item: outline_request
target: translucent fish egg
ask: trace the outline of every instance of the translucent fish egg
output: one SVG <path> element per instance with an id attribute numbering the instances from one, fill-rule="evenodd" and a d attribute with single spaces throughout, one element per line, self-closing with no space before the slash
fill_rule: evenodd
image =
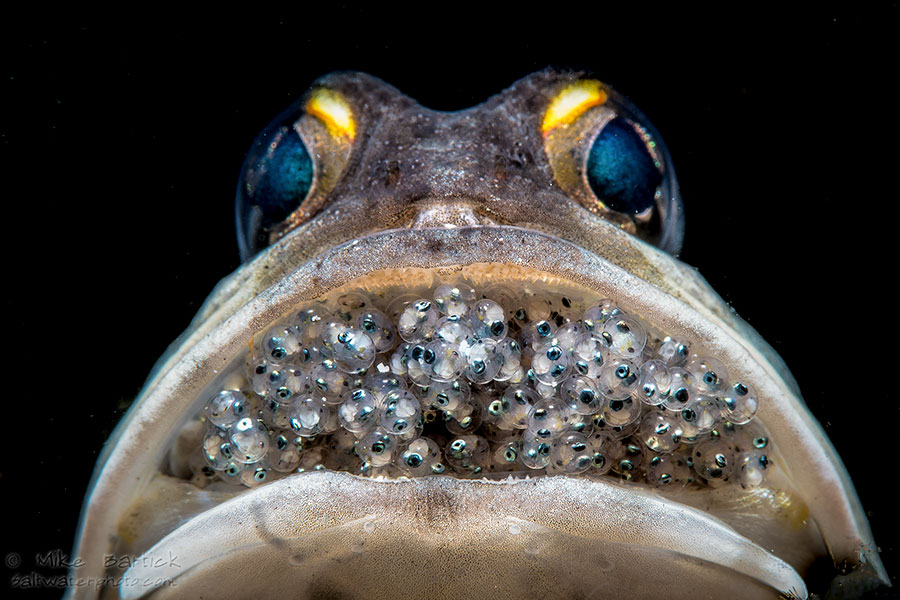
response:
<path id="1" fill-rule="evenodd" d="M 678 414 L 681 427 L 684 433 L 685 440 L 689 441 L 711 431 L 720 423 L 722 414 L 719 402 L 714 396 L 699 396 L 691 400 Z"/>
<path id="2" fill-rule="evenodd" d="M 294 322 L 301 335 L 301 340 L 304 346 L 317 346 L 321 344 L 322 328 L 333 319 L 333 315 L 322 306 L 311 306 L 299 311 L 295 317 Z"/>
<path id="3" fill-rule="evenodd" d="M 356 389 L 345 399 L 338 409 L 337 414 L 343 428 L 355 434 L 359 434 L 374 429 L 377 423 L 377 413 L 381 404 L 374 393 L 365 389 Z"/>
<path id="4" fill-rule="evenodd" d="M 420 361 L 425 354 L 426 347 L 422 343 L 408 346 L 404 357 L 400 360 L 405 364 L 406 374 L 413 384 L 424 387 L 431 385 L 437 380 L 432 379 Z"/>
<path id="5" fill-rule="evenodd" d="M 680 422 L 676 414 L 654 412 L 643 417 L 640 425 L 638 437 L 649 449 L 657 453 L 664 454 L 671 453 L 681 445 L 682 432 Z"/>
<path id="6" fill-rule="evenodd" d="M 680 412 L 684 408 L 688 405 L 694 395 L 693 390 L 693 385 L 694 379 L 692 373 L 681 367 L 674 367 L 669 369 L 670 383 L 670 392 L 662 404 L 666 409 Z"/>
<path id="7" fill-rule="evenodd" d="M 407 391 L 392 393 L 385 399 L 380 420 L 381 427 L 389 434 L 403 435 L 416 427 L 421 419 L 421 408 L 418 400 Z"/>
<path id="8" fill-rule="evenodd" d="M 588 308 L 585 312 L 583 318 L 583 325 L 586 330 L 590 332 L 594 332 L 598 335 L 603 332 L 603 327 L 610 318 L 623 314 L 616 304 L 610 300 L 601 300 L 596 304 Z"/>
<path id="9" fill-rule="evenodd" d="M 740 485 L 745 489 L 753 489 L 759 487 L 765 481 L 766 473 L 770 465 L 770 461 L 766 452 L 759 450 L 749 452 L 745 452 L 738 456 L 737 461 L 739 465 L 738 478 Z"/>
<path id="10" fill-rule="evenodd" d="M 613 398 L 607 398 L 602 407 L 602 415 L 604 420 L 613 427 L 624 427 L 636 422 L 640 419 L 642 410 L 642 404 L 629 396 L 621 399 Z"/>
<path id="11" fill-rule="evenodd" d="M 345 393 L 350 390 L 350 385 L 352 380 L 350 374 L 340 369 L 335 361 L 327 359 L 314 367 L 310 375 L 313 385 L 313 391 L 316 395 L 320 395 L 328 404 L 334 405 L 339 404 L 343 401 Z"/>
<path id="12" fill-rule="evenodd" d="M 260 463 L 244 464 L 239 477 L 242 484 L 248 487 L 256 487 L 273 480 L 277 478 L 278 474 L 271 469 L 267 465 Z"/>
<path id="13" fill-rule="evenodd" d="M 250 384 L 254 392 L 260 396 L 267 396 L 282 401 L 288 400 L 294 395 L 302 393 L 309 385 L 309 380 L 305 371 L 296 366 L 271 364 L 264 361 L 259 361 L 251 366 Z"/>
<path id="14" fill-rule="evenodd" d="M 647 468 L 647 480 L 653 485 L 660 488 L 675 488 L 682 487 L 693 481 L 693 477 L 690 468 L 685 457 L 678 455 L 665 455 L 661 456 L 654 456 L 649 462 Z"/>
<path id="15" fill-rule="evenodd" d="M 592 451 L 590 472 L 597 475 L 601 475 L 609 472 L 612 467 L 612 458 L 609 452 L 613 440 L 601 434 L 594 433 L 590 436 L 589 440 L 591 444 Z"/>
<path id="16" fill-rule="evenodd" d="M 492 338 L 484 338 L 478 339 L 472 338 L 463 343 L 460 348 L 465 360 L 465 368 L 464 373 L 466 378 L 473 383 L 487 383 L 493 380 L 499 373 L 504 363 L 504 357 L 498 350 L 498 343 Z"/>
<path id="17" fill-rule="evenodd" d="M 493 300 L 487 299 L 483 299 L 475 302 L 469 318 L 470 323 L 476 337 L 481 338 L 490 338 L 495 340 L 499 340 L 505 337 L 507 332 L 506 315 L 503 307 Z"/>
<path id="18" fill-rule="evenodd" d="M 526 291 L 526 297 L 520 299 L 513 315 L 515 320 L 520 322 L 533 321 L 541 321 L 549 319 L 552 311 L 552 302 L 543 294 L 528 294 Z"/>
<path id="19" fill-rule="evenodd" d="M 609 359 L 601 369 L 597 382 L 597 388 L 606 398 L 622 400 L 640 392 L 639 368 L 630 360 L 616 357 Z"/>
<path id="20" fill-rule="evenodd" d="M 398 448 L 399 440 L 395 437 L 380 429 L 377 429 L 366 434 L 357 444 L 357 453 L 364 462 L 376 467 L 387 465 L 391 463 Z"/>
<path id="21" fill-rule="evenodd" d="M 702 394 L 715 394 L 724 389 L 728 382 L 728 374 L 723 364 L 715 358 L 694 356 L 689 362 L 685 368 L 693 375 L 695 388 Z"/>
<path id="22" fill-rule="evenodd" d="M 341 294 L 337 299 L 337 303 L 336 310 L 338 314 L 345 317 L 356 311 L 371 305 L 371 298 L 365 293 L 358 291 L 351 291 Z"/>
<path id="23" fill-rule="evenodd" d="M 264 421 L 268 426 L 275 428 L 288 428 L 293 406 L 293 402 L 289 400 L 285 402 L 279 402 L 271 398 L 267 398 L 264 403 L 261 413 Z"/>
<path id="24" fill-rule="evenodd" d="M 741 382 L 736 382 L 727 388 L 722 398 L 723 410 L 726 418 L 734 424 L 741 425 L 748 423 L 754 418 L 758 410 L 758 401 L 748 385 Z"/>
<path id="25" fill-rule="evenodd" d="M 426 345 L 418 361 L 423 371 L 431 380 L 439 382 L 447 382 L 459 378 L 466 366 L 466 361 L 460 350 L 459 346 L 439 340 L 435 340 Z"/>
<path id="26" fill-rule="evenodd" d="M 512 319 L 517 308 L 518 296 L 511 288 L 505 285 L 499 284 L 491 286 L 484 290 L 482 297 L 492 299 L 504 308 L 506 320 Z"/>
<path id="27" fill-rule="evenodd" d="M 620 315 L 610 319 L 604 324 L 602 336 L 607 343 L 611 353 L 624 358 L 633 358 L 640 357 L 646 343 L 647 337 L 643 326 L 635 319 L 628 316 Z"/>
<path id="28" fill-rule="evenodd" d="M 288 473 L 296 469 L 300 464 L 302 450 L 297 444 L 293 443 L 291 434 L 283 432 L 274 432 L 272 438 L 269 449 L 262 462 L 266 466 L 280 473 Z"/>
<path id="29" fill-rule="evenodd" d="M 427 341 L 433 337 L 435 326 L 441 315 L 434 303 L 426 299 L 420 299 L 407 305 L 400 315 L 397 325 L 397 331 L 401 338 L 407 342 L 416 343 Z"/>
<path id="30" fill-rule="evenodd" d="M 521 348 L 516 340 L 507 337 L 497 343 L 496 352 L 500 355 L 502 362 L 501 366 L 494 378 L 497 381 L 509 381 L 521 368 L 521 361 L 522 357 Z"/>
<path id="31" fill-rule="evenodd" d="M 574 374 L 570 376 L 561 384 L 559 393 L 561 398 L 572 411 L 581 415 L 591 415 L 599 412 L 604 403 L 604 399 L 597 389 L 595 382 L 591 379 L 582 375 Z"/>
<path id="32" fill-rule="evenodd" d="M 536 378 L 542 383 L 553 386 L 558 385 L 566 378 L 571 370 L 571 360 L 569 352 L 555 344 L 535 344 L 534 348 L 535 352 L 532 362 L 532 370 Z"/>
<path id="33" fill-rule="evenodd" d="M 274 364 L 283 364 L 294 360 L 300 351 L 303 345 L 301 339 L 300 331 L 295 326 L 284 324 L 279 324 L 270 328 L 264 335 L 262 341 L 262 349 L 267 360 Z"/>
<path id="34" fill-rule="evenodd" d="M 672 379 L 664 362 L 659 360 L 649 360 L 640 365 L 639 387 L 637 395 L 641 401 L 650 406 L 657 406 L 663 403 L 667 398 L 670 392 Z"/>
<path id="35" fill-rule="evenodd" d="M 471 338 L 475 335 L 471 327 L 457 317 L 443 316 L 435 323 L 435 334 L 436 338 L 451 344 L 460 344 Z"/>
<path id="36" fill-rule="evenodd" d="M 692 457 L 694 471 L 709 484 L 717 487 L 723 484 L 735 471 L 736 459 L 732 446 L 724 439 L 720 437 L 700 442 L 694 449 Z"/>
<path id="37" fill-rule="evenodd" d="M 375 395 L 376 400 L 381 401 L 391 392 L 396 391 L 406 390 L 407 388 L 404 380 L 390 372 L 386 373 L 373 372 L 368 374 L 364 379 L 362 387 Z"/>
<path id="38" fill-rule="evenodd" d="M 210 423 L 222 428 L 227 428 L 237 421 L 248 415 L 248 401 L 245 395 L 239 391 L 229 390 L 224 390 L 211 398 L 206 409 L 206 416 Z"/>
<path id="39" fill-rule="evenodd" d="M 208 430 L 203 437 L 202 443 L 203 455 L 211 467 L 217 471 L 221 471 L 225 469 L 229 463 L 233 462 L 233 454 L 228 435 L 225 431 L 215 427 Z"/>
<path id="40" fill-rule="evenodd" d="M 535 403 L 528 416 L 527 425 L 528 431 L 541 438 L 550 440 L 559 436 L 568 429 L 572 420 L 572 412 L 562 401 L 556 398 L 545 398 Z"/>
<path id="41" fill-rule="evenodd" d="M 470 305 L 477 297 L 476 291 L 469 285 L 462 283 L 456 284 L 444 284 L 440 285 L 435 289 L 434 296 L 434 301 L 439 311 L 443 314 L 455 317 L 464 317 L 470 312 Z"/>
<path id="42" fill-rule="evenodd" d="M 556 343 L 565 350 L 570 352 L 573 351 L 579 339 L 584 333 L 584 328 L 582 324 L 578 323 L 567 323 L 557 329 L 555 336 Z"/>
<path id="43" fill-rule="evenodd" d="M 690 355 L 690 350 L 687 344 L 669 337 L 663 339 L 658 348 L 655 355 L 669 367 L 681 367 L 685 365 Z"/>
<path id="44" fill-rule="evenodd" d="M 538 437 L 530 432 L 526 431 L 522 439 L 522 448 L 518 455 L 520 462 L 529 469 L 542 469 L 547 467 L 551 460 L 551 440 Z"/>
<path id="45" fill-rule="evenodd" d="M 514 385 L 505 389 L 499 401 L 500 405 L 500 418 L 497 425 L 502 429 L 525 429 L 528 425 L 528 419 L 534 405 L 538 402 L 539 398 L 535 392 L 527 387 L 518 385 Z"/>
<path id="46" fill-rule="evenodd" d="M 551 451 L 551 461 L 557 465 L 562 471 L 568 474 L 576 474 L 585 472 L 591 468 L 594 454 L 593 448 L 586 437 L 579 433 L 567 433 L 553 443 Z"/>
<path id="47" fill-rule="evenodd" d="M 599 376 L 601 368 L 609 359 L 609 353 L 604 342 L 599 338 L 588 332 L 580 334 L 576 340 L 572 349 L 572 356 L 574 363 L 574 369 L 581 374 L 595 379 Z"/>
<path id="48" fill-rule="evenodd" d="M 551 343 L 557 329 L 555 324 L 546 320 L 540 320 L 538 321 L 532 321 L 523 327 L 520 336 L 522 346 L 528 348 L 532 348 L 537 344 Z"/>
<path id="49" fill-rule="evenodd" d="M 305 437 L 315 437 L 323 429 L 328 418 L 328 410 L 325 404 L 320 398 L 314 397 L 306 397 L 297 401 L 293 406 L 289 423 L 292 430 L 298 435 Z"/>
<path id="50" fill-rule="evenodd" d="M 232 425 L 228 431 L 232 452 L 234 460 L 245 464 L 259 462 L 267 452 L 269 443 L 269 433 L 264 424 L 252 418 L 245 417 Z"/>
<path id="51" fill-rule="evenodd" d="M 508 471 L 515 470 L 522 447 L 522 442 L 519 437 L 513 436 L 502 440 L 495 445 L 490 458 L 490 467 L 492 471 Z"/>
<path id="52" fill-rule="evenodd" d="M 458 379 L 451 382 L 435 382 L 425 390 L 424 394 L 421 398 L 425 406 L 451 412 L 456 410 L 462 405 L 468 402 L 471 395 L 470 386 L 464 379 Z"/>
<path id="53" fill-rule="evenodd" d="M 376 347 L 371 337 L 361 329 L 353 327 L 347 327 L 337 337 L 337 343 L 332 349 L 334 361 L 339 369 L 347 373 L 356 374 L 363 372 L 373 365 L 376 353 Z"/>
<path id="54" fill-rule="evenodd" d="M 477 402 L 471 402 L 461 405 L 453 411 L 444 411 L 444 425 L 451 434 L 458 435 L 469 434 L 477 430 L 480 426 L 482 422 L 482 413 L 481 404 Z"/>
<path id="55" fill-rule="evenodd" d="M 439 445 L 428 437 L 420 437 L 411 441 L 400 455 L 397 463 L 400 469 L 411 476 L 424 476 L 438 473 L 443 471 L 441 464 L 441 451 Z M 439 467 L 436 471 L 435 467 Z"/>
<path id="56" fill-rule="evenodd" d="M 337 317 L 334 316 L 321 327 L 321 334 L 318 346 L 321 352 L 326 356 L 330 358 L 332 355 L 335 347 L 340 344 L 339 339 L 343 332 L 350 328 L 349 324 Z"/>
<path id="57" fill-rule="evenodd" d="M 486 439 L 477 435 L 460 435 L 450 440 L 445 448 L 445 456 L 448 464 L 458 472 L 475 475 L 479 474 L 488 465 L 490 457 L 490 447 Z"/>
<path id="58" fill-rule="evenodd" d="M 644 463 L 645 453 L 643 445 L 630 438 L 624 438 L 613 443 L 609 451 L 610 457 L 612 460 L 612 470 L 623 479 L 628 480 L 636 479 L 640 474 L 640 470 Z"/>

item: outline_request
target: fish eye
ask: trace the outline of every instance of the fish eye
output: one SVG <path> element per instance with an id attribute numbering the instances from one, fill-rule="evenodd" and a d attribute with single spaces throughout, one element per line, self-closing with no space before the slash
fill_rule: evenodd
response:
<path id="1" fill-rule="evenodd" d="M 662 139 L 647 119 L 632 102 L 606 85 L 594 79 L 577 79 L 563 84 L 552 91 L 540 126 L 546 153 L 558 185 L 572 199 L 597 216 L 667 252 L 676 253 L 680 250 L 683 234 L 682 206 L 672 163 Z"/>
<path id="2" fill-rule="evenodd" d="M 653 154 L 656 143 L 646 130 L 622 117 L 615 117 L 600 130 L 588 154 L 585 172 L 590 188 L 600 201 L 610 209 L 618 212 L 639 215 L 645 214 L 654 208 L 659 197 L 662 193 L 661 186 L 663 175 L 661 162 Z"/>
<path id="3" fill-rule="evenodd" d="M 297 128 L 289 121 L 279 119 L 256 137 L 246 159 L 237 193 L 236 204 L 236 216 L 241 257 L 247 258 L 268 245 L 274 228 L 286 220 L 305 200 L 313 185 L 315 171 L 312 157 Z"/>

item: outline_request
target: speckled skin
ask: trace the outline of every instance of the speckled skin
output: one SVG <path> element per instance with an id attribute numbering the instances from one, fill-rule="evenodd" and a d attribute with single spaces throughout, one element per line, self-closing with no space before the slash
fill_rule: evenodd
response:
<path id="1" fill-rule="evenodd" d="M 72 572 L 75 577 L 100 578 L 104 554 L 146 551 L 135 542 L 142 530 L 154 530 L 154 517 L 179 504 L 157 474 L 179 425 L 204 402 L 203 390 L 215 385 L 255 335 L 298 304 L 345 285 L 383 284 L 463 269 L 475 282 L 555 277 L 617 299 L 620 305 L 670 333 L 703 346 L 723 360 L 729 372 L 755 383 L 761 400 L 760 417 L 781 450 L 777 461 L 795 503 L 807 508 L 834 561 L 858 565 L 858 580 L 886 579 L 863 514 L 845 470 L 817 423 L 808 413 L 785 366 L 768 345 L 732 313 L 694 270 L 590 212 L 557 190 L 536 127 L 554 86 L 577 75 L 545 72 L 534 75 L 473 110 L 448 115 L 426 110 L 383 83 L 361 74 L 335 74 L 320 81 L 354 99 L 362 126 L 343 177 L 319 209 L 218 287 L 187 331 L 159 365 L 102 456 L 83 517 L 78 555 L 85 563 Z M 413 485 L 416 490 L 453 488 L 452 494 L 421 494 L 402 509 L 444 526 L 448 544 L 422 545 L 425 564 L 452 568 L 445 552 L 455 553 L 486 569 L 492 558 L 504 563 L 493 581 L 480 575 L 478 593 L 493 597 L 542 587 L 546 597 L 589 597 L 592 592 L 617 590 L 622 581 L 631 581 L 631 597 L 653 597 L 673 579 L 693 573 L 708 598 L 740 593 L 747 597 L 765 597 L 788 591 L 783 579 L 750 578 L 724 564 L 697 570 L 696 555 L 660 546 L 652 517 L 666 518 L 673 503 L 626 486 L 561 478 L 546 484 L 546 498 L 585 511 L 580 519 L 538 524 L 566 540 L 577 538 L 597 552 L 627 540 L 610 538 L 608 527 L 583 532 L 577 522 L 611 523 L 621 518 L 607 506 L 638 501 L 647 520 L 628 536 L 630 561 L 559 586 L 533 573 L 532 556 L 497 552 L 504 546 L 481 536 L 476 521 L 456 517 L 466 505 L 498 519 L 519 519 L 526 524 L 541 521 L 530 511 L 496 499 L 499 483 L 468 482 L 464 485 L 434 480 Z M 474 597 L 458 571 L 447 577 L 447 586 L 436 586 L 410 558 L 412 549 L 399 541 L 420 534 L 415 525 L 405 530 L 399 517 L 372 542 L 376 555 L 346 550 L 347 536 L 316 537 L 314 529 L 271 529 L 239 518 L 280 513 L 273 523 L 295 522 L 313 509 L 306 502 L 333 483 L 332 478 L 274 483 L 219 507 L 220 523 L 236 519 L 250 528 L 236 536 L 268 550 L 247 556 L 246 549 L 216 556 L 157 591 L 163 596 L 192 597 L 216 583 L 256 597 L 291 584 L 298 597 L 340 597 L 407 596 L 398 582 L 418 577 L 410 591 L 429 597 Z M 286 560 L 315 537 L 318 550 L 348 557 L 364 555 L 373 575 L 367 588 L 361 579 L 325 574 L 310 584 L 308 570 L 290 569 Z M 347 498 L 381 498 L 394 483 L 358 479 L 344 474 Z M 227 550 L 236 537 L 199 516 L 192 540 L 206 534 Z M 361 514 L 348 503 L 330 502 L 334 524 L 354 522 Z M 701 541 L 729 556 L 722 530 L 712 526 Z M 292 501 L 275 502 L 275 486 L 310 490 Z M 741 532 L 754 540 L 757 529 L 785 527 L 780 522 L 762 520 Z M 160 545 L 196 558 L 198 552 L 174 538 Z M 154 509 L 129 522 L 130 507 L 142 500 Z M 779 571 L 761 557 L 741 572 Z M 84 586 L 69 589 L 71 597 L 96 597 L 97 588 Z M 255 579 L 269 563 L 278 577 Z M 564 543 L 550 555 L 563 564 Z M 247 569 L 248 577 L 233 575 L 237 564 Z M 604 503 L 589 503 L 591 493 L 605 497 Z M 510 572 L 532 574 L 511 580 Z M 672 592 L 686 597 L 697 589 Z"/>

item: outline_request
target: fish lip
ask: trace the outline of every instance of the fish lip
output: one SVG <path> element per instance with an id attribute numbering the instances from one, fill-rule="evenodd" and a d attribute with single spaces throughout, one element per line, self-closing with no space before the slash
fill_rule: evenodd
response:
<path id="1" fill-rule="evenodd" d="M 149 478 L 143 474 L 156 472 L 164 451 L 183 419 L 199 407 L 178 405 L 174 411 L 164 405 L 167 398 L 196 397 L 233 358 L 245 350 L 247 341 L 301 302 L 377 270 L 401 268 L 448 269 L 479 263 L 499 263 L 550 274 L 586 286 L 599 294 L 616 297 L 626 310 L 633 310 L 673 335 L 696 341 L 713 354 L 730 356 L 738 376 L 763 383 L 758 395 L 770 399 L 761 405 L 759 419 L 787 435 L 799 435 L 804 441 L 785 466 L 809 493 L 805 498 L 835 560 L 855 563 L 861 559 L 873 566 L 881 580 L 887 580 L 866 521 L 847 475 L 827 438 L 765 354 L 742 343 L 742 333 L 699 302 L 655 282 L 640 268 L 662 264 L 659 252 L 636 239 L 631 240 L 634 255 L 649 257 L 633 269 L 649 279 L 644 279 L 590 251 L 546 233 L 512 226 L 480 226 L 449 229 L 390 230 L 339 245 L 300 265 L 235 309 L 226 298 L 215 309 L 226 315 L 207 330 L 198 329 L 186 337 L 184 348 L 161 365 L 110 440 L 109 453 L 96 472 L 80 527 L 77 554 L 85 562 L 73 570 L 74 577 L 102 577 L 102 557 L 109 549 L 109 534 L 116 531 L 116 521 Z M 279 246 L 300 242 L 288 235 Z M 264 256 L 255 264 L 260 270 L 266 261 Z M 779 431 L 771 431 L 774 439 L 780 439 Z M 132 492 L 123 497 L 122 489 Z"/>
<path id="2" fill-rule="evenodd" d="M 482 527 L 472 538 L 482 535 L 482 530 L 497 521 L 509 523 L 511 535 L 517 535 L 525 528 L 536 528 L 540 536 L 546 531 L 603 543 L 625 544 L 670 552 L 723 567 L 772 587 L 785 597 L 807 598 L 807 589 L 801 576 L 788 564 L 722 522 L 701 511 L 635 486 L 625 486 L 598 479 L 575 478 L 562 475 L 497 480 L 456 478 L 444 475 L 412 478 L 369 478 L 338 471 L 315 471 L 297 474 L 247 491 L 190 519 L 142 554 L 123 575 L 123 581 L 140 583 L 119 588 L 122 599 L 136 600 L 209 561 L 216 561 L 231 550 L 240 550 L 256 543 L 284 547 L 288 540 L 299 540 L 335 528 L 368 522 L 403 532 L 411 531 L 410 543 L 422 543 L 425 547 L 451 539 L 451 544 L 466 546 L 467 533 Z M 363 525 L 371 535 L 376 527 Z"/>

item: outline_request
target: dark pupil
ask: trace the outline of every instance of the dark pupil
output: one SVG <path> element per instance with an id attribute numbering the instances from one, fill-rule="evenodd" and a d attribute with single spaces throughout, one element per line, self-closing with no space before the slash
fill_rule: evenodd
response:
<path id="1" fill-rule="evenodd" d="M 435 361 L 436 355 L 434 351 L 430 349 L 425 349 L 423 355 L 423 359 L 427 364 L 431 364 Z"/>
<path id="2" fill-rule="evenodd" d="M 406 461 L 407 465 L 414 468 L 419 466 L 422 462 L 422 458 L 417 454 L 412 454 L 408 456 Z"/>
<path id="3" fill-rule="evenodd" d="M 363 323 L 363 327 L 365 331 L 370 332 L 370 333 L 375 331 L 376 327 L 374 321 L 369 319 L 365 319 Z"/>
<path id="4" fill-rule="evenodd" d="M 546 322 L 541 322 L 537 327 L 537 331 L 540 336 L 545 337 L 550 334 L 550 325 Z"/>
<path id="5" fill-rule="evenodd" d="M 618 212 L 636 214 L 641 213 L 654 206 L 656 192 L 662 181 L 663 176 L 650 153 L 646 143 L 638 133 L 633 125 L 623 118 L 617 117 L 608 123 L 593 142 L 587 161 L 587 179 L 595 195 L 611 209 Z"/>
<path id="6" fill-rule="evenodd" d="M 504 328 L 504 324 L 500 321 L 495 321 L 491 324 L 490 329 L 494 336 L 500 336 L 503 332 Z"/>
<path id="7" fill-rule="evenodd" d="M 718 380 L 717 376 L 715 372 L 710 371 L 704 374 L 704 382 L 708 385 L 712 385 L 716 384 Z"/>

